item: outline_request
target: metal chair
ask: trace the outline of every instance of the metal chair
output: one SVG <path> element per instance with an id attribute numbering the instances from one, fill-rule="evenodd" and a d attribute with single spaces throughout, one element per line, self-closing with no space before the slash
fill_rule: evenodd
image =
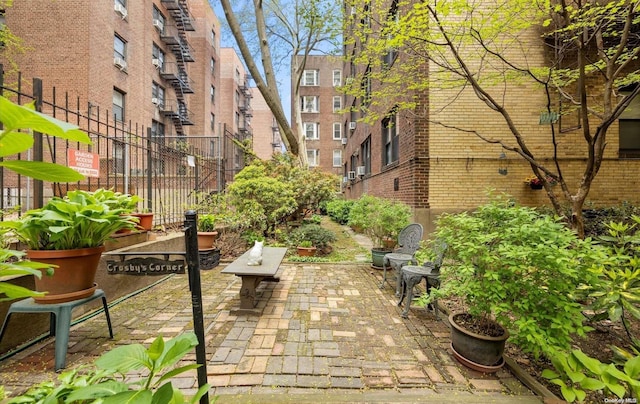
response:
<path id="1" fill-rule="evenodd" d="M 415 252 L 419 249 L 423 234 L 423 226 L 418 223 L 412 223 L 401 230 L 398 236 L 398 248 L 391 253 L 385 254 L 383 261 L 383 278 L 379 287 L 382 289 L 387 281 L 387 265 L 396 271 L 396 296 L 400 296 L 400 284 L 401 286 L 400 268 L 404 265 L 410 262 L 417 264 L 415 260 Z"/>
<path id="2" fill-rule="evenodd" d="M 400 269 L 401 287 L 402 292 L 398 304 L 399 308 L 407 295 L 407 301 L 401 316 L 407 319 L 413 296 L 413 289 L 424 278 L 426 282 L 426 293 L 428 293 L 432 287 L 438 288 L 440 284 L 440 270 L 448 245 L 443 242 L 436 242 L 434 249 L 437 257 L 432 261 L 427 261 L 421 266 L 416 266 L 410 265 L 404 266 Z M 433 303 L 435 317 L 438 318 L 438 305 L 436 299 Z"/>

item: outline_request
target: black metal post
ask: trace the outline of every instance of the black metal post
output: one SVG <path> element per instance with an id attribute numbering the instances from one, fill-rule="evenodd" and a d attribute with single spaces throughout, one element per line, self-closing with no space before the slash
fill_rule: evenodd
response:
<path id="1" fill-rule="evenodd" d="M 196 347 L 196 359 L 199 366 L 197 370 L 199 388 L 207 383 L 206 355 L 204 329 L 201 285 L 199 263 L 199 255 L 197 243 L 197 213 L 191 209 L 185 213 L 185 220 L 184 224 L 185 232 L 185 248 L 191 294 L 192 298 L 192 306 L 194 326 L 194 331 L 198 339 L 199 343 Z M 208 392 L 200 398 L 200 404 L 209 404 Z"/>
<path id="2" fill-rule="evenodd" d="M 34 179 L 33 182 L 33 208 L 41 208 L 44 204 L 44 188 L 43 181 Z M 32 160 L 40 162 L 44 161 L 43 152 L 43 137 L 42 133 L 34 131 L 33 134 L 34 140 Z M 42 110 L 43 95 L 42 80 L 38 78 L 33 78 L 33 92 L 35 103 L 35 107 L 36 111 L 41 112 Z"/>
<path id="3" fill-rule="evenodd" d="M 153 211 L 153 190 L 152 192 L 154 166 L 152 156 L 153 158 L 152 149 L 152 133 L 151 128 L 147 128 L 147 198 L 147 207 L 150 213 Z"/>

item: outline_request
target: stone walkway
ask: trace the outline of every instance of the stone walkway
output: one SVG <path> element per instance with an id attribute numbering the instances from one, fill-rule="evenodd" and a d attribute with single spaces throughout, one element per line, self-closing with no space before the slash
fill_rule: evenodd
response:
<path id="1" fill-rule="evenodd" d="M 208 381 L 211 385 L 210 397 L 219 396 L 217 403 L 286 402 L 397 402 L 534 403 L 542 402 L 505 368 L 494 375 L 487 375 L 464 368 L 453 359 L 448 350 L 449 330 L 443 319 L 437 321 L 432 313 L 416 307 L 411 310 L 409 320 L 402 319 L 391 287 L 379 290 L 380 272 L 364 264 L 300 264 L 284 263 L 280 283 L 261 283 L 260 316 L 238 313 L 240 280 L 236 277 L 219 273 L 221 268 L 201 272 L 206 343 Z M 112 304 L 110 309 L 115 335 L 114 341 L 109 339 L 103 314 L 73 326 L 66 366 L 73 367 L 93 360 L 106 350 L 118 345 L 137 343 L 149 344 L 159 333 L 168 338 L 192 329 L 192 308 L 187 275 L 175 275 L 147 290 Z M 53 338 L 47 338 L 0 363 L 0 382 L 10 392 L 19 392 L 35 382 L 57 377 L 53 370 Z M 188 395 L 197 389 L 196 372 L 172 381 Z M 195 353 L 186 359 L 195 361 Z"/>

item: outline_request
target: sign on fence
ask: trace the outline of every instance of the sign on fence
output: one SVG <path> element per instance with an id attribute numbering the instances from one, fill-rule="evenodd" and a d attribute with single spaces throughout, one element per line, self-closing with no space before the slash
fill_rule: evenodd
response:
<path id="1" fill-rule="evenodd" d="M 144 258 L 132 258 L 122 261 L 107 261 L 107 273 L 111 275 L 117 274 L 136 275 L 156 275 L 179 274 L 185 274 L 185 260 L 174 260 L 170 261 L 151 257 L 146 257 Z"/>
<path id="2" fill-rule="evenodd" d="M 99 154 L 72 149 L 67 149 L 68 165 L 71 168 L 88 177 L 99 177 L 99 169 L 100 165 L 99 158 Z"/>

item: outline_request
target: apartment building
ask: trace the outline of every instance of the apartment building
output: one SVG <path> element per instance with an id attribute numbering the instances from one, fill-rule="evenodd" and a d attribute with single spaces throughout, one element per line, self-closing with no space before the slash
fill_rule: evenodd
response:
<path id="1" fill-rule="evenodd" d="M 531 189 L 523 180 L 532 174 L 529 164 L 520 156 L 503 150 L 499 145 L 485 142 L 477 137 L 454 129 L 470 123 L 479 131 L 493 135 L 510 133 L 501 116 L 488 108 L 471 90 L 449 89 L 399 92 L 389 97 L 415 97 L 416 109 L 396 111 L 392 106 L 381 114 L 382 118 L 370 123 L 362 122 L 366 116 L 361 107 L 370 102 L 369 95 L 378 83 L 367 78 L 367 71 L 371 66 L 346 62 L 342 67 L 344 78 L 360 77 L 364 80 L 358 84 L 363 96 L 345 96 L 345 107 L 351 111 L 341 116 L 342 128 L 353 128 L 343 134 L 346 141 L 343 157 L 344 195 L 348 198 L 356 198 L 365 193 L 404 201 L 413 207 L 415 220 L 432 229 L 434 220 L 440 213 L 472 209 L 487 201 L 487 189 L 508 193 L 521 203 L 534 206 L 550 204 L 545 191 Z M 555 151 L 549 132 L 549 117 L 544 112 L 544 101 L 537 92 L 515 84 L 500 93 L 537 157 L 550 161 L 556 152 L 563 169 L 563 174 L 574 187 L 581 176 L 580 162 L 586 158 L 580 120 L 572 114 L 554 122 L 557 136 Z M 588 204 L 611 205 L 626 201 L 640 204 L 640 162 L 635 157 L 639 149 L 637 126 L 640 121 L 640 100 L 636 99 L 619 120 L 610 128 L 602 167 L 591 188 Z M 369 17 L 368 2 L 346 7 L 345 14 L 352 17 L 350 29 L 375 29 L 375 21 L 394 20 L 407 6 L 395 0 L 388 0 L 387 16 Z M 526 37 L 534 43 L 527 52 L 527 63 L 543 65 L 549 61 L 538 32 L 530 32 Z M 390 48 L 376 69 L 402 62 L 402 52 Z M 361 51 L 361 43 L 356 40 L 344 45 L 344 54 L 351 57 Z M 433 81 L 431 73 L 439 68 L 432 63 L 423 65 L 424 75 Z M 629 136 L 632 125 L 635 129 L 635 135 Z M 354 37 L 347 29 L 344 37 Z"/>
<path id="2" fill-rule="evenodd" d="M 336 57 L 317 55 L 308 55 L 300 87 L 299 102 L 308 160 L 310 167 L 318 167 L 324 171 L 339 175 L 343 175 L 343 140 L 350 131 L 348 124 L 343 119 L 344 98 L 339 89 L 343 82 L 342 60 Z M 292 121 L 295 114 L 294 107 L 292 102 Z M 292 98 L 295 96 L 292 85 Z M 294 132 L 297 129 L 294 122 Z"/>

